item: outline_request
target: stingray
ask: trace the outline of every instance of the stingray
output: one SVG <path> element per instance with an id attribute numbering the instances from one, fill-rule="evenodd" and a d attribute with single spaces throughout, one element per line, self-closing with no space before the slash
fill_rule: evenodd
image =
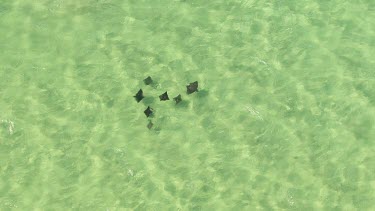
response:
<path id="1" fill-rule="evenodd" d="M 144 98 L 142 89 L 140 89 L 135 96 L 134 96 L 136 100 L 138 103 Z"/>
<path id="2" fill-rule="evenodd" d="M 198 91 L 198 82 L 196 81 L 194 82 L 193 82 L 186 86 L 187 88 L 187 94 L 190 94 Z"/>
<path id="3" fill-rule="evenodd" d="M 147 117 L 151 116 L 153 114 L 153 110 L 152 107 L 151 109 L 149 105 L 146 110 L 144 112 Z"/>
<path id="4" fill-rule="evenodd" d="M 148 85 L 152 83 L 153 81 L 151 77 L 149 75 L 147 78 L 143 80 L 146 85 Z"/>
<path id="5" fill-rule="evenodd" d="M 177 104 L 182 101 L 181 95 L 180 94 L 174 98 L 173 99 L 176 103 Z"/>
<path id="6" fill-rule="evenodd" d="M 159 96 L 160 100 L 160 101 L 164 101 L 169 100 L 169 98 L 167 92 L 163 93 L 163 94 Z"/>

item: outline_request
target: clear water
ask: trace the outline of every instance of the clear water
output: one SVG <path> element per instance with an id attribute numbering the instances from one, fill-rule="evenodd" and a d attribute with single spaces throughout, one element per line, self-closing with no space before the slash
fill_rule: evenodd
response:
<path id="1" fill-rule="evenodd" d="M 1 0 L 0 8 L 0 210 L 37 210 L 202 210 L 374 210 L 375 184 L 375 0 L 347 0 L 275 0 L 267 1 L 245 0 L 150 0 Z M 160 102 L 158 96 L 166 90 L 171 98 L 181 93 L 184 101 L 176 107 L 172 101 Z M 147 119 L 143 112 L 149 104 L 155 111 L 152 130 L 147 129 Z M 195 80 L 199 81 L 199 92 L 187 96 L 185 86 Z M 132 97 L 141 87 L 147 97 L 138 104 Z M 142 80 L 149 75 L 155 79 L 155 86 L 145 86 Z"/>

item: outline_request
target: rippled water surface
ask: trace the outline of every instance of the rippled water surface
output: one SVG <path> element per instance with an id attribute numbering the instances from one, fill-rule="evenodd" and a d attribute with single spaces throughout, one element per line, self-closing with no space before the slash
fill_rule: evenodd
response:
<path id="1" fill-rule="evenodd" d="M 0 8 L 0 210 L 30 210 L 34 209 L 55 210 L 288 210 L 374 210 L 375 185 L 375 3 L 371 0 L 297 0 L 218 0 L 214 1 L 194 0 L 1 0 Z M 147 129 L 148 120 L 143 112 L 148 105 L 154 109 L 153 128 Z M 187 96 L 186 85 L 194 81 L 199 81 L 199 92 Z M 146 97 L 138 104 L 133 97 L 141 87 Z M 167 90 L 171 101 L 160 101 L 158 96 Z M 155 80 L 152 86 L 146 86 L 143 81 L 149 75 Z M 180 93 L 183 101 L 176 106 L 172 99 Z"/>

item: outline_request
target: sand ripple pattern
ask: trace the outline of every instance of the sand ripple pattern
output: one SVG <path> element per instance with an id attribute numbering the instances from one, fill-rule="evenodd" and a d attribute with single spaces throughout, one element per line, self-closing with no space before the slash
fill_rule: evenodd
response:
<path id="1" fill-rule="evenodd" d="M 22 0 L 4 1 L 0 3 L 0 180 L 0 210 L 31 210 L 35 209 L 58 210 L 255 210 L 374 210 L 375 134 L 375 58 L 375 5 L 370 1 L 294 1 L 218 0 L 214 1 L 192 0 L 81 0 Z M 176 107 L 172 102 L 160 102 L 158 96 L 166 91 L 173 97 L 181 92 L 184 103 Z M 155 110 L 154 129 L 149 131 L 143 111 L 150 104 Z M 189 96 L 185 94 L 185 84 L 198 80 L 200 85 L 200 91 Z M 132 97 L 142 87 L 147 98 L 137 104 Z M 149 74 L 156 82 L 154 87 L 144 85 L 142 81 Z"/>

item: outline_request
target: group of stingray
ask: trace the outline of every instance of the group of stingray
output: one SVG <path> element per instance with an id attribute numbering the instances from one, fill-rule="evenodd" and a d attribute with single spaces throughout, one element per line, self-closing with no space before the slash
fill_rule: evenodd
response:
<path id="1" fill-rule="evenodd" d="M 199 82 L 195 81 L 186 86 L 187 90 L 187 94 L 191 94 L 198 91 L 198 83 Z M 143 91 L 141 88 L 134 97 L 138 103 L 144 98 Z M 144 112 L 147 118 L 153 115 L 153 110 L 149 105 Z M 160 101 L 165 101 L 169 100 L 169 97 L 167 91 L 165 92 L 159 96 Z M 149 75 L 147 78 L 143 80 L 146 85 L 149 85 L 153 83 L 153 81 L 151 77 Z M 173 98 L 173 99 L 177 105 L 179 103 L 183 100 L 182 99 L 180 94 Z M 153 126 L 153 123 L 150 121 L 147 126 L 150 130 Z"/>

